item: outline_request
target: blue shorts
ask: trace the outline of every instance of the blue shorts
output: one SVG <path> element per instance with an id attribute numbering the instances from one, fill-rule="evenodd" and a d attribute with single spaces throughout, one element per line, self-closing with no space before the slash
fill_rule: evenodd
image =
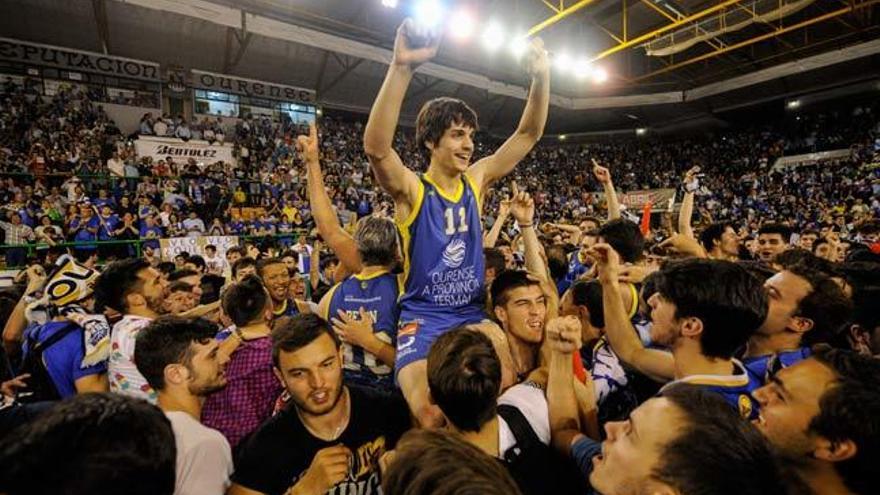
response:
<path id="1" fill-rule="evenodd" d="M 402 311 L 399 319 L 397 339 L 395 374 L 408 365 L 416 361 L 426 359 L 431 346 L 436 339 L 448 331 L 463 325 L 478 324 L 486 318 L 480 306 L 473 308 L 463 308 L 455 313 L 444 312 L 438 308 L 433 311 L 417 314 L 413 312 Z"/>

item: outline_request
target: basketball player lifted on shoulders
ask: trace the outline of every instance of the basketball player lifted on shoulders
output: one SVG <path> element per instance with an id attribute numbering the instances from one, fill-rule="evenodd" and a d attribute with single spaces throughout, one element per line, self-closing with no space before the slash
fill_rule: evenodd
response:
<path id="1" fill-rule="evenodd" d="M 443 421 L 440 410 L 429 402 L 426 366 L 426 357 L 432 343 L 444 332 L 462 325 L 477 323 L 483 319 L 484 267 L 480 211 L 482 195 L 493 183 L 511 172 L 542 136 L 549 105 L 549 63 L 540 39 L 533 40 L 525 57 L 525 64 L 531 77 L 529 97 L 515 133 L 492 154 L 471 165 L 470 161 L 474 150 L 473 135 L 477 128 L 477 115 L 463 101 L 452 98 L 437 98 L 426 103 L 417 116 L 416 139 L 429 164 L 425 174 L 417 174 L 405 167 L 392 145 L 404 96 L 416 68 L 436 55 L 440 43 L 407 19 L 397 31 L 392 62 L 370 114 L 364 137 L 364 148 L 379 184 L 395 200 L 395 216 L 403 239 L 404 269 L 396 360 L 397 379 L 412 412 L 422 425 L 428 427 L 440 425 Z M 425 40 L 424 46 L 415 46 L 419 40 Z"/>

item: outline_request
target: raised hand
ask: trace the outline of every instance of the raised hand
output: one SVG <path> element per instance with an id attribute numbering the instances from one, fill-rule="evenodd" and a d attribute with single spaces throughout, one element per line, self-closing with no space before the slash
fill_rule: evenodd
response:
<path id="1" fill-rule="evenodd" d="M 399 66 L 405 66 L 413 69 L 433 58 L 439 49 L 440 37 L 438 33 L 419 25 L 412 20 L 408 18 L 401 25 L 397 31 L 394 47 L 392 63 Z M 418 46 L 413 42 L 419 40 L 426 40 L 426 46 Z"/>
<path id="2" fill-rule="evenodd" d="M 526 191 L 520 191 L 515 181 L 512 184 L 512 197 L 510 201 L 510 212 L 516 221 L 522 225 L 530 225 L 533 221 L 535 211 L 534 200 Z"/>
<path id="3" fill-rule="evenodd" d="M 315 455 L 306 473 L 293 488 L 292 493 L 313 494 L 323 494 L 345 479 L 349 472 L 352 451 L 343 445 L 336 445 L 319 450 Z"/>
<path id="4" fill-rule="evenodd" d="M 296 142 L 297 149 L 300 153 L 303 160 L 309 163 L 314 163 L 318 161 L 320 157 L 319 141 L 316 124 L 311 122 L 309 125 L 309 136 L 302 135 L 298 136 Z"/>
<path id="5" fill-rule="evenodd" d="M 582 347 L 581 336 L 581 325 L 577 317 L 573 316 L 556 317 L 549 321 L 546 326 L 546 336 L 551 350 L 564 354 L 571 354 L 578 351 Z"/>
<path id="6" fill-rule="evenodd" d="M 602 283 L 616 282 L 619 278 L 620 270 L 620 256 L 609 244 L 601 243 L 593 246 L 588 250 L 589 254 L 595 261 L 594 266 L 598 269 L 599 279 Z"/>
<path id="7" fill-rule="evenodd" d="M 359 318 L 350 316 L 342 310 L 338 310 L 338 318 L 332 318 L 331 322 L 334 330 L 343 342 L 367 348 L 370 340 L 374 338 L 373 331 L 374 322 L 371 314 L 362 307 L 359 310 Z"/>
<path id="8" fill-rule="evenodd" d="M 597 180 L 602 184 L 607 184 L 611 182 L 611 177 L 609 169 L 600 165 L 595 159 L 592 159 L 593 167 L 593 173 Z"/>
<path id="9" fill-rule="evenodd" d="M 532 77 L 548 77 L 550 68 L 549 58 L 542 39 L 540 38 L 533 38 L 528 47 L 525 57 L 525 64 L 528 74 Z"/>

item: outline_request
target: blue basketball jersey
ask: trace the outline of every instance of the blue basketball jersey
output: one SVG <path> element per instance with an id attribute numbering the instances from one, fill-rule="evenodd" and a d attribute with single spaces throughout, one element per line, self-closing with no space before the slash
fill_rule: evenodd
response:
<path id="1" fill-rule="evenodd" d="M 763 384 L 769 382 L 768 368 L 775 369 L 786 368 L 810 357 L 811 353 L 811 349 L 807 347 L 803 347 L 795 350 L 785 351 L 769 355 L 746 358 L 742 359 L 743 364 L 752 377 Z"/>
<path id="2" fill-rule="evenodd" d="M 330 301 L 323 317 L 327 320 L 338 317 L 339 310 L 359 320 L 359 309 L 363 308 L 370 313 L 374 321 L 374 333 L 379 340 L 395 347 L 399 313 L 398 299 L 399 295 L 399 286 L 397 276 L 385 271 L 365 277 L 354 275 L 335 285 L 329 292 Z M 374 355 L 359 347 L 343 343 L 344 369 L 348 380 L 364 385 L 378 385 L 391 388 L 393 384 L 392 368 L 384 364 Z"/>
<path id="3" fill-rule="evenodd" d="M 762 386 L 761 382 L 751 375 L 739 361 L 734 360 L 735 374 L 726 376 L 712 375 L 693 375 L 668 383 L 661 389 L 660 394 L 666 388 L 674 384 L 683 383 L 699 386 L 708 391 L 719 394 L 737 410 L 744 419 L 752 420 L 758 418 L 759 404 L 751 395 L 753 391 Z"/>
<path id="4" fill-rule="evenodd" d="M 443 331 L 462 324 L 478 322 L 483 319 L 484 287 L 484 261 L 478 188 L 466 174 L 460 180 L 457 191 L 450 196 L 439 188 L 426 175 L 421 175 L 418 198 L 409 217 L 400 226 L 404 247 L 404 288 L 401 300 L 401 321 L 417 321 L 434 331 Z"/>

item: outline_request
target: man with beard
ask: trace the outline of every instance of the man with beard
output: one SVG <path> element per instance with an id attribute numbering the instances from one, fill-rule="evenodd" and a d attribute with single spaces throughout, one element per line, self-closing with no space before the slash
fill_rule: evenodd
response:
<path id="1" fill-rule="evenodd" d="M 167 293 L 167 283 L 158 271 L 151 267 L 147 261 L 142 259 L 126 259 L 109 264 L 95 282 L 96 311 L 109 308 L 123 315 L 122 319 L 115 324 L 111 333 L 108 372 L 111 391 L 147 400 L 153 403 L 157 401 L 157 394 L 137 369 L 133 359 L 137 333 L 164 312 L 163 303 Z"/>
<path id="2" fill-rule="evenodd" d="M 410 424 L 407 406 L 402 400 L 378 394 L 372 390 L 343 385 L 342 354 L 338 340 L 327 324 L 315 315 L 299 315 L 280 320 L 273 330 L 273 358 L 276 376 L 284 384 L 292 399 L 291 405 L 268 421 L 240 446 L 229 495 L 284 494 L 322 494 L 332 490 L 336 493 L 378 493 L 380 483 L 379 458 L 392 447 Z"/>
<path id="3" fill-rule="evenodd" d="M 158 405 L 170 421 L 174 431 L 177 454 L 176 495 L 219 495 L 225 493 L 233 467 L 230 445 L 220 432 L 202 425 L 200 421 L 202 406 L 206 397 L 226 385 L 225 369 L 230 357 L 219 351 L 219 344 L 214 338 L 216 326 L 207 320 L 166 316 L 155 320 L 140 332 L 136 338 L 135 359 L 138 369 L 158 395 Z"/>
<path id="4" fill-rule="evenodd" d="M 277 258 L 270 258 L 257 261 L 257 272 L 269 293 L 273 303 L 275 317 L 292 316 L 299 314 L 303 312 L 300 308 L 300 302 L 291 297 L 291 287 L 292 283 L 290 273 L 287 267 L 281 259 Z"/>
<path id="5" fill-rule="evenodd" d="M 880 455 L 880 361 L 851 352 L 820 345 L 813 348 L 812 356 L 790 367 L 778 370 L 768 384 L 755 391 L 753 395 L 761 405 L 761 414 L 753 422 L 764 434 L 805 485 L 796 493 L 837 494 L 877 494 L 876 463 Z"/>

